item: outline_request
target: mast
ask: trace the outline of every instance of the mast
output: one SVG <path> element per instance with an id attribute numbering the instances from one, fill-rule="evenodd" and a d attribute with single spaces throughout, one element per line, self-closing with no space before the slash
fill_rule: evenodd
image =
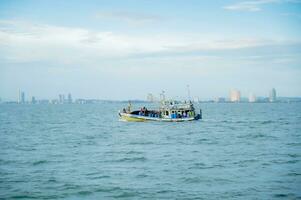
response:
<path id="1" fill-rule="evenodd" d="M 188 100 L 191 101 L 190 88 L 189 83 L 187 86 Z"/>
<path id="2" fill-rule="evenodd" d="M 160 92 L 160 96 L 161 104 L 165 104 L 165 91 L 163 90 L 161 94 Z"/>

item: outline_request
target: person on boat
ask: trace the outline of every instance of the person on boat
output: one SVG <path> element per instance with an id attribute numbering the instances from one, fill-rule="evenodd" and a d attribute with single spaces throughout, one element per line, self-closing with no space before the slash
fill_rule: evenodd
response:
<path id="1" fill-rule="evenodd" d="M 177 118 L 182 118 L 182 117 L 181 113 L 178 113 Z"/>
<path id="2" fill-rule="evenodd" d="M 123 113 L 126 113 L 127 112 L 125 108 L 123 108 Z"/>

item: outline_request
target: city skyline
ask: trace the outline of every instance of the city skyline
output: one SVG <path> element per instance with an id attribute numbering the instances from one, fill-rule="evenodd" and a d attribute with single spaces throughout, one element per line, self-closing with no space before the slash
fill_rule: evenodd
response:
<path id="1" fill-rule="evenodd" d="M 2 0 L 0 4 L 0 98 L 5 99 L 16 99 L 20 88 L 42 98 L 50 98 L 67 91 L 77 96 L 101 99 L 144 99 L 146 93 L 158 93 L 163 90 L 168 91 L 171 96 L 187 96 L 186 86 L 190 85 L 191 95 L 203 98 L 210 98 L 228 95 L 230 89 L 238 87 L 243 95 L 254 91 L 257 96 L 266 96 L 266 92 L 275 87 L 280 95 L 290 97 L 301 96 L 301 28 L 300 24 L 301 2 L 284 0 L 263 0 L 239 1 L 235 0 L 219 1 L 161 1 L 157 0 L 151 1 L 142 0 L 106 1 L 35 1 L 31 0 L 17 1 Z"/>
<path id="2" fill-rule="evenodd" d="M 179 100 L 183 101 L 186 100 L 199 101 L 203 101 L 226 102 L 243 102 L 247 101 L 251 103 L 260 101 L 264 100 L 271 102 L 276 102 L 278 96 L 275 88 L 271 88 L 266 96 L 258 96 L 253 92 L 248 93 L 250 94 L 244 95 L 241 94 L 240 90 L 236 89 L 231 89 L 228 96 L 217 96 L 209 98 L 200 98 L 198 95 L 190 96 L 190 90 L 188 93 L 189 95 L 180 97 L 178 96 L 174 97 L 166 96 L 167 99 Z M 17 100 L 13 99 L 4 99 L 3 103 L 4 102 L 15 102 L 21 104 L 30 103 L 34 104 L 40 101 L 48 101 L 54 104 L 59 104 L 72 103 L 77 100 L 102 100 L 115 101 L 114 99 L 103 99 L 79 97 L 74 99 L 71 93 L 67 93 L 66 95 L 62 93 L 58 94 L 56 97 L 46 98 L 39 98 L 35 95 L 31 95 L 27 96 L 25 91 L 19 90 L 19 95 Z M 118 101 L 137 100 L 142 101 L 155 102 L 159 101 L 162 97 L 162 92 L 166 95 L 166 91 L 161 91 L 158 95 L 151 93 L 147 93 L 145 98 L 139 99 L 135 98 L 129 99 L 123 99 L 115 100 Z M 285 97 L 280 95 L 280 98 L 287 98 Z M 301 98 L 300 96 L 295 98 Z M 3 100 L 0 98 L 0 102 Z"/>

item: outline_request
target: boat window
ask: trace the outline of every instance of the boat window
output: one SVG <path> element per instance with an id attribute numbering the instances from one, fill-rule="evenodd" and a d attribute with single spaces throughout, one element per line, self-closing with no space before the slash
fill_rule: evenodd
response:
<path id="1" fill-rule="evenodd" d="M 170 112 L 166 111 L 165 115 L 169 115 L 169 113 Z"/>

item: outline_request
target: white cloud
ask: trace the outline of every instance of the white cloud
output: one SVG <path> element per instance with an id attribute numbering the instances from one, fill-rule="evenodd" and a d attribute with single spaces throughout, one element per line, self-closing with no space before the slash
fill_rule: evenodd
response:
<path id="1" fill-rule="evenodd" d="M 299 19 L 301 19 L 301 14 L 297 13 L 295 13 L 289 12 L 291 13 L 287 12 L 289 13 L 283 13 L 280 15 L 288 17 L 293 17 Z"/>
<path id="2" fill-rule="evenodd" d="M 251 0 L 249 1 L 245 1 L 239 2 L 235 4 L 230 5 L 223 7 L 224 9 L 234 11 L 240 11 L 255 12 L 260 11 L 262 10 L 262 6 L 269 4 L 282 3 L 301 3 L 301 1 L 299 0 Z"/>
<path id="3" fill-rule="evenodd" d="M 97 18 L 103 20 L 113 20 L 118 21 L 125 22 L 132 25 L 142 25 L 157 22 L 164 20 L 165 19 L 161 16 L 149 14 L 134 12 L 120 11 L 117 11 L 113 12 L 100 12 L 95 15 L 96 17 Z"/>
<path id="4" fill-rule="evenodd" d="M 248 38 L 221 40 L 204 38 L 199 35 L 193 35 L 189 37 L 175 34 L 147 35 L 135 36 L 110 32 L 94 31 L 82 28 L 64 27 L 41 24 L 34 24 L 26 22 L 16 21 L 6 21 L 2 20 L 0 23 L 0 59 L 9 62 L 22 62 L 43 61 L 67 63 L 95 63 L 107 59 L 111 60 L 125 58 L 139 57 L 148 55 L 171 56 L 177 57 L 182 53 L 188 53 L 200 51 L 225 50 L 229 50 L 285 43 L 288 41 L 280 41 L 252 38 Z"/>
<path id="5" fill-rule="evenodd" d="M 257 0 L 255 1 L 245 1 L 234 4 L 232 5 L 226 6 L 223 8 L 227 10 L 240 11 L 245 11 L 254 12 L 259 11 L 263 8 L 260 7 L 265 4 L 267 4 L 279 2 L 279 0 Z"/>
<path id="6" fill-rule="evenodd" d="M 125 56 L 139 52 L 157 52 L 163 50 L 162 44 L 157 45 L 147 40 L 118 34 L 114 34 L 110 32 L 97 32 L 79 28 L 72 28 L 46 25 L 25 23 L 16 21 L 0 21 L 0 42 L 1 48 L 4 52 L 7 58 L 11 60 L 19 60 L 19 61 L 48 59 L 53 60 L 70 60 L 84 58 L 82 59 L 99 58 L 105 58 Z"/>

